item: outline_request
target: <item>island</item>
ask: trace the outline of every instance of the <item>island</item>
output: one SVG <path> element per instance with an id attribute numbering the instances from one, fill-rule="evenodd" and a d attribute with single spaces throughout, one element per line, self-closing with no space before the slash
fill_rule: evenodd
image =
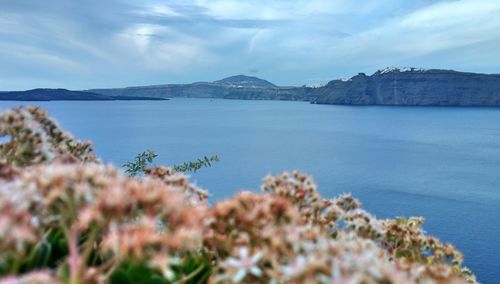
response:
<path id="1" fill-rule="evenodd" d="M 278 86 L 268 81 L 252 76 L 238 75 L 211 82 L 196 82 L 188 84 L 170 84 L 102 89 L 94 89 L 79 91 L 71 91 L 64 89 L 37 89 L 25 91 L 7 92 L 0 92 L 0 100 L 157 100 L 173 98 L 209 98 L 255 100 L 280 100 L 305 101 L 315 104 L 358 105 L 422 106 L 480 106 L 495 107 L 500 106 L 500 74 L 485 74 L 436 69 L 411 68 L 383 68 L 370 75 L 360 73 L 350 78 L 333 80 L 322 86 Z"/>
<path id="2" fill-rule="evenodd" d="M 188 84 L 172 84 L 132 87 L 105 89 L 92 89 L 87 91 L 110 96 L 143 96 L 165 98 L 177 98 L 181 97 L 188 98 L 209 98 L 232 99 L 257 100 L 309 100 L 308 94 L 313 89 L 305 87 L 287 87 L 277 86 L 270 82 L 253 76 L 237 75 L 211 82 L 196 82 Z"/>
<path id="3" fill-rule="evenodd" d="M 166 98 L 151 98 L 144 96 L 112 96 L 94 93 L 86 91 L 73 91 L 65 89 L 43 89 L 35 89 L 23 91 L 8 91 L 0 92 L 0 100 L 17 101 L 59 101 L 63 100 L 78 101 L 102 101 L 125 100 L 166 100 Z"/>

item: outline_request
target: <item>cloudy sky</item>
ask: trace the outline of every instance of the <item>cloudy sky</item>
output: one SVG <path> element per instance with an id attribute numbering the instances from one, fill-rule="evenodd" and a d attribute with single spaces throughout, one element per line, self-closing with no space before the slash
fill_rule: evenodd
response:
<path id="1" fill-rule="evenodd" d="M 43 0 L 0 0 L 0 90 L 14 90 L 41 87 L 61 87 L 73 89 L 210 81 L 237 74 L 258 76 L 280 85 L 298 85 L 324 82 L 341 77 L 349 77 L 360 72 L 370 73 L 387 66 L 407 66 L 451 69 L 489 73 L 500 73 L 500 0 L 465 0 L 461 1 L 403 0 L 205 0 Z"/>

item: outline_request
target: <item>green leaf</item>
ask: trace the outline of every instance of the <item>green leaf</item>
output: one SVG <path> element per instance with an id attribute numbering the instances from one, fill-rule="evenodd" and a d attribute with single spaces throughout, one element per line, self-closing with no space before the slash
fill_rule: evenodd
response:
<path id="1" fill-rule="evenodd" d="M 164 278 L 163 278 L 160 272 L 147 266 L 146 262 L 136 261 L 130 261 L 122 264 L 111 276 L 108 283 L 115 284 L 165 284 L 170 283 Z"/>
<path id="2" fill-rule="evenodd" d="M 150 165 L 157 156 L 155 152 L 151 150 L 146 151 L 138 154 L 133 162 L 127 162 L 122 166 L 125 168 L 125 172 L 129 174 L 130 176 L 134 176 L 139 175 L 144 173 L 148 165 Z"/>

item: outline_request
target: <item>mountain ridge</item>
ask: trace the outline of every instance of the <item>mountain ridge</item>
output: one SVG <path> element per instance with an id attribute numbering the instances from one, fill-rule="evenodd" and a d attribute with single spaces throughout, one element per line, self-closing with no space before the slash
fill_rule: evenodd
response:
<path id="1" fill-rule="evenodd" d="M 275 88 L 277 88 L 277 86 L 270 82 L 266 80 L 257 77 L 244 75 L 236 75 L 234 76 L 226 77 L 226 78 L 219 80 L 213 82 L 213 83 L 220 84 L 225 84 L 229 86 L 252 87 Z"/>
<path id="2" fill-rule="evenodd" d="M 126 96 L 177 97 L 212 98 L 257 100 L 294 100 L 307 101 L 318 104 L 367 105 L 438 106 L 500 106 L 500 74 L 486 74 L 440 69 L 428 69 L 412 67 L 388 67 L 377 70 L 371 75 L 360 73 L 348 79 L 338 79 L 329 81 L 325 86 L 280 87 L 260 78 L 242 75 L 238 75 L 211 82 L 198 82 L 190 84 L 173 84 L 115 89 L 103 89 L 89 90 L 97 93 Z"/>
<path id="3" fill-rule="evenodd" d="M 377 70 L 371 75 L 360 73 L 347 79 L 337 79 L 329 81 L 326 85 L 310 87 L 311 86 L 291 87 L 278 86 L 261 78 L 244 75 L 237 75 L 210 82 L 196 82 L 188 84 L 169 84 L 102 89 L 94 89 L 79 91 L 71 91 L 63 89 L 39 89 L 16 92 L 0 92 L 0 100 L 59 100 L 63 99 L 82 100 L 164 99 L 181 97 L 198 98 L 242 99 L 247 100 L 281 100 L 306 101 L 317 104 L 362 105 L 428 106 L 500 106 L 500 74 L 486 74 L 440 69 L 429 69 L 410 67 L 390 67 Z M 53 94 L 47 95 L 45 90 L 52 90 Z"/>
<path id="4" fill-rule="evenodd" d="M 258 99 L 281 100 L 304 100 L 305 96 L 305 87 L 279 87 L 266 80 L 251 76 L 243 75 L 236 75 L 210 82 L 196 82 L 188 84 L 168 84 L 119 88 L 105 89 L 91 89 L 86 91 L 107 95 L 130 96 L 144 96 L 166 98 L 186 97 L 197 98 L 214 98 L 237 99 Z"/>

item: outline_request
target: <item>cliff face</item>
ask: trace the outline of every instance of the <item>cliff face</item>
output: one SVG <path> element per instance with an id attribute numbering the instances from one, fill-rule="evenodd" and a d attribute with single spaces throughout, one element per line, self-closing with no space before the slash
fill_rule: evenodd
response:
<path id="1" fill-rule="evenodd" d="M 371 77 L 361 73 L 346 81 L 336 80 L 329 82 L 326 86 L 316 89 L 312 103 L 331 104 L 368 105 L 390 105 L 437 106 L 500 106 L 500 75 L 492 75 L 460 72 L 447 70 L 427 70 L 412 68 L 401 69 L 393 68 L 376 71 Z"/>

